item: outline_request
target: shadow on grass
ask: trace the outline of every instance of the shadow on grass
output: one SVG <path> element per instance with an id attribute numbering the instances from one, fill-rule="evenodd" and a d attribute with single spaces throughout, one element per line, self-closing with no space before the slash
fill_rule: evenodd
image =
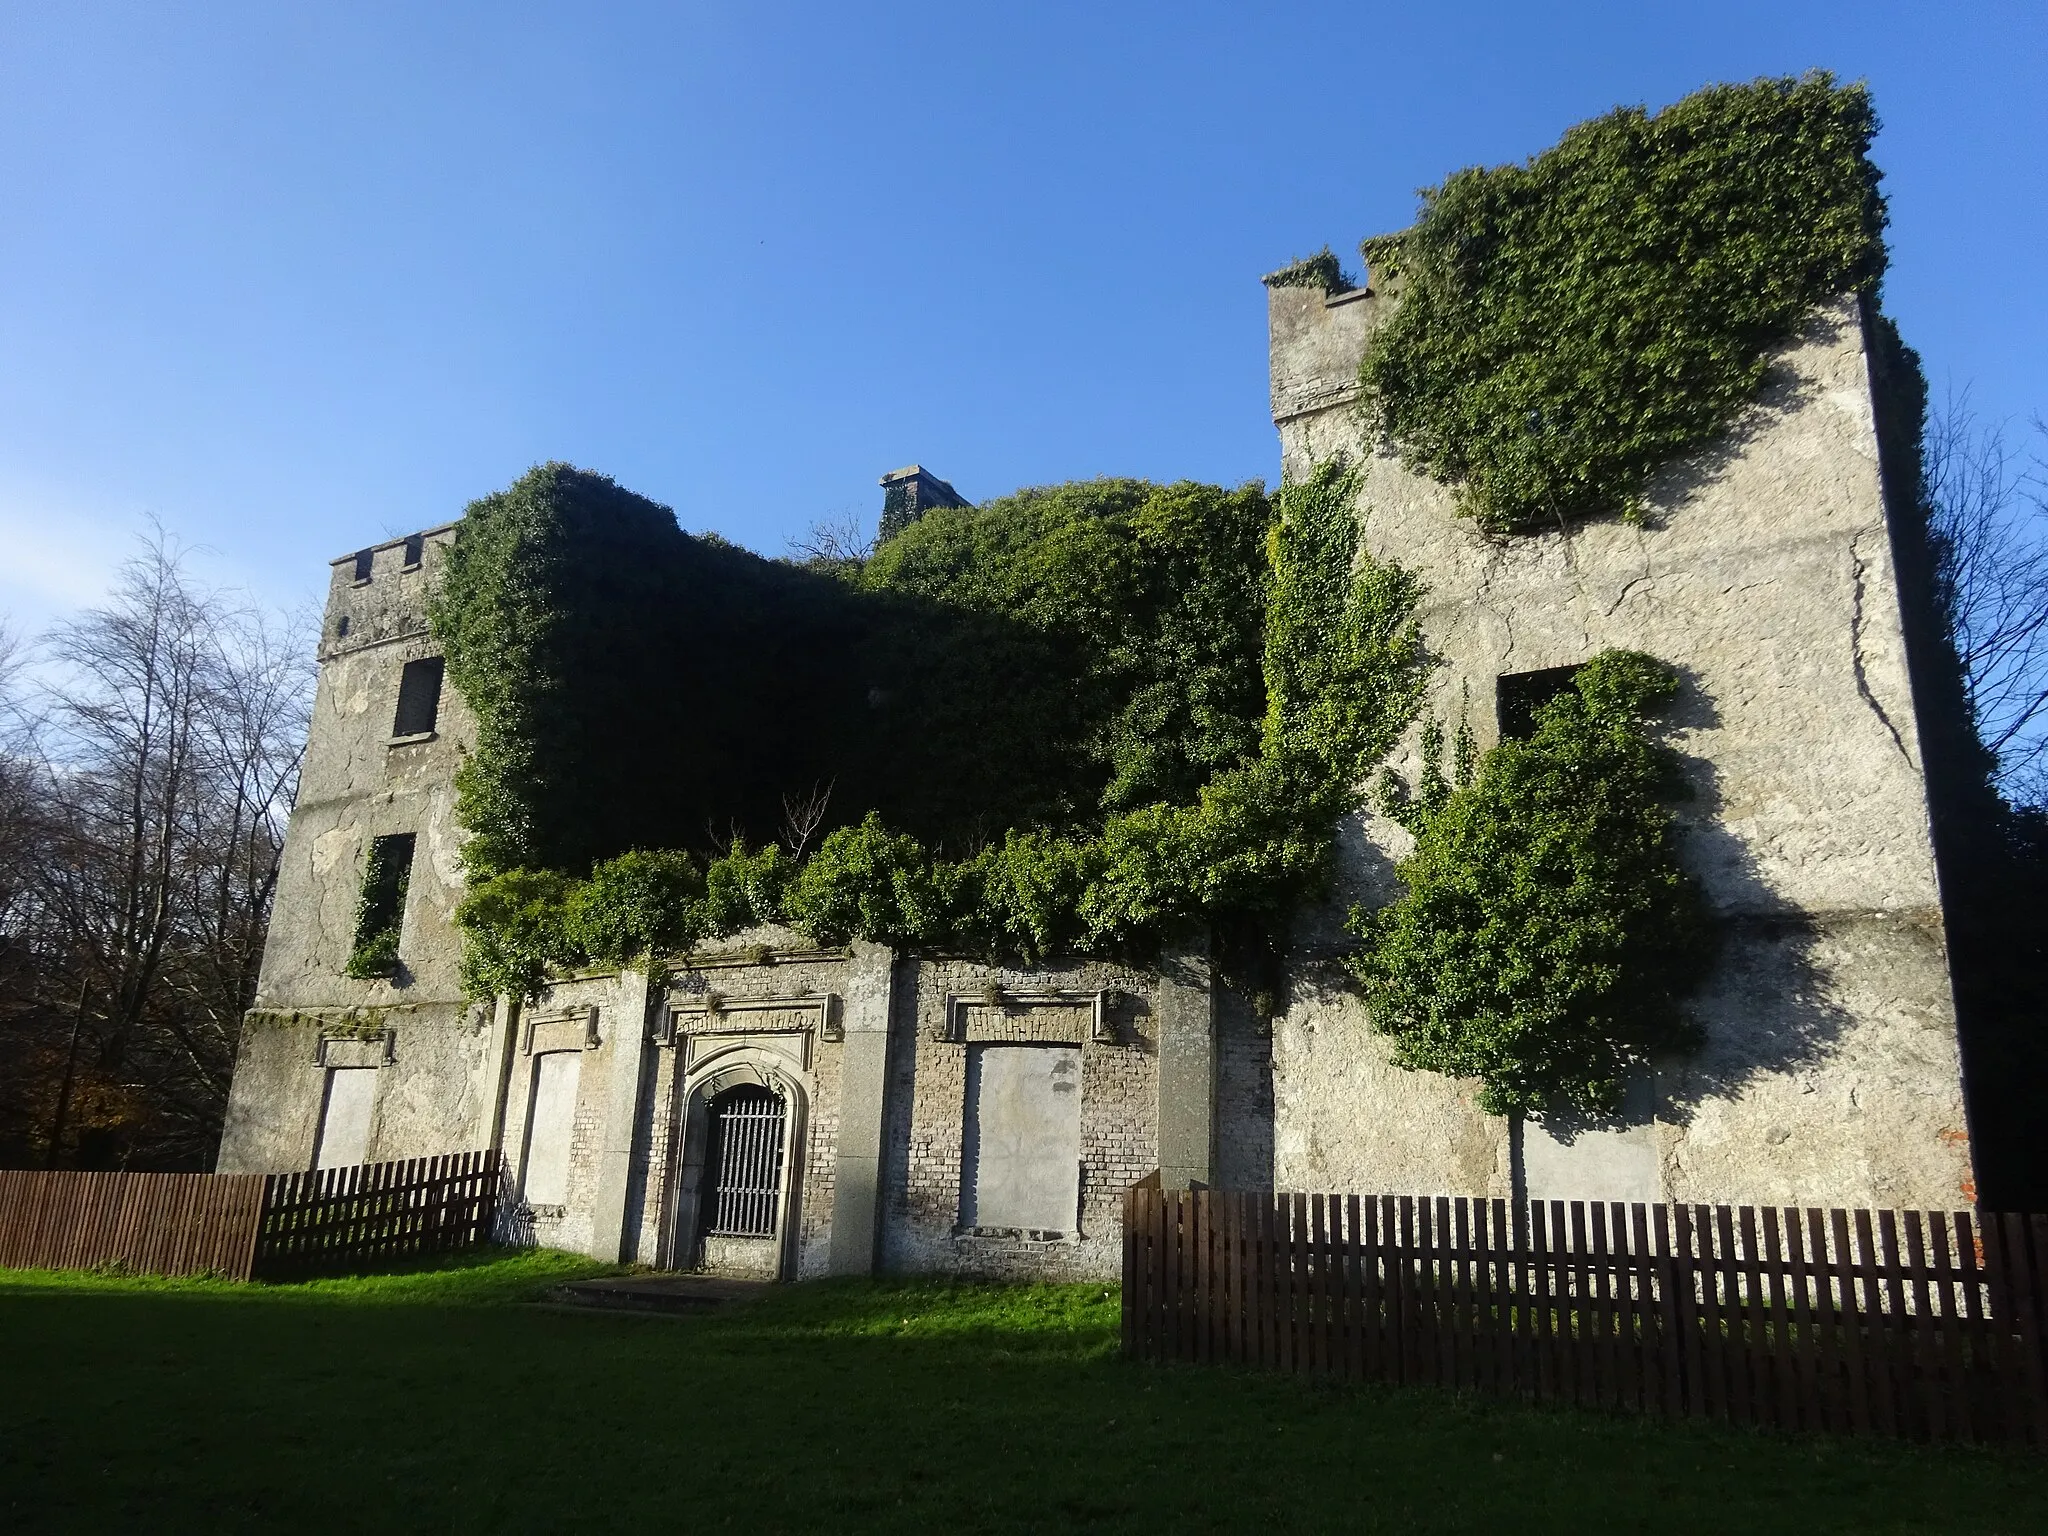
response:
<path id="1" fill-rule="evenodd" d="M 2026 1531 L 2048 1528 L 2048 1470 L 2039 1456 L 1773 1436 L 1382 1386 L 1340 1387 L 1233 1370 L 1136 1366 L 1117 1358 L 1117 1294 L 1100 1286 L 1007 1287 L 935 1281 L 816 1282 L 681 1320 L 509 1306 L 582 1269 L 559 1256 L 522 1254 L 344 1282 L 259 1288 L 79 1277 L 0 1277 L 0 1357 L 9 1363 L 0 1405 L 0 1524 L 11 1530 L 579 1530 L 732 1526 L 756 1530 L 1125 1530 L 1652 1531 Z"/>
<path id="2" fill-rule="evenodd" d="M 0 1270 L 0 1303 L 14 1295 L 132 1295 L 203 1298 L 241 1302 L 299 1302 L 349 1304 L 491 1305 L 529 1300 L 552 1285 L 617 1272 L 620 1267 L 557 1251 L 485 1248 L 398 1264 L 371 1272 L 283 1283 L 235 1281 L 208 1276 L 169 1277 L 129 1273 L 118 1267 L 83 1270 Z"/>

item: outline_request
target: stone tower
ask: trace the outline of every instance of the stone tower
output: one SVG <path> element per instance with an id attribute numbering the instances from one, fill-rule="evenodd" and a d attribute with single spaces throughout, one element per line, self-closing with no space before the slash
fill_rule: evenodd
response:
<path id="1" fill-rule="evenodd" d="M 1448 489 L 1409 472 L 1367 437 L 1356 406 L 1363 351 L 1393 296 L 1269 286 L 1272 411 L 1289 477 L 1341 453 L 1362 465 L 1359 517 L 1371 553 L 1417 571 L 1429 588 L 1419 616 L 1437 668 L 1428 709 L 1451 722 L 1465 709 L 1482 749 L 1509 730 L 1576 665 L 1609 646 L 1644 650 L 1678 666 L 1685 682 L 1670 733 L 1694 793 L 1681 810 L 1685 854 L 1726 934 L 1712 977 L 1692 1005 L 1707 1044 L 1635 1085 L 1627 1124 L 1597 1129 L 1510 1123 L 1477 1111 L 1469 1084 L 1395 1068 L 1355 1002 L 1302 980 L 1273 1034 L 1274 1178 L 1281 1188 L 1587 1196 L 1639 1200 L 1948 1207 L 1973 1198 L 1960 1062 L 1923 768 L 1880 465 L 1863 314 L 1852 298 L 1822 306 L 1774 359 L 1765 390 L 1722 443 L 1660 476 L 1643 526 L 1608 519 L 1539 535 L 1490 536 L 1458 514 Z M 1381 819 L 1365 817 L 1344 849 L 1349 898 L 1384 898 L 1407 836 Z"/>

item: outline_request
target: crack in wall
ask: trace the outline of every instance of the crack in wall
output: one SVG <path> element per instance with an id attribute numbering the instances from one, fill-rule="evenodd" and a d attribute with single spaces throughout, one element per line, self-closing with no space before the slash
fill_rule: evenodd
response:
<path id="1" fill-rule="evenodd" d="M 1866 580 L 1869 562 L 1860 549 L 1860 542 L 1867 529 L 1853 536 L 1850 543 L 1853 571 L 1852 624 L 1852 668 L 1858 693 L 1885 728 L 1904 761 L 1917 773 L 1919 769 L 1905 745 L 1900 732 L 1869 686 L 1864 651 Z"/>

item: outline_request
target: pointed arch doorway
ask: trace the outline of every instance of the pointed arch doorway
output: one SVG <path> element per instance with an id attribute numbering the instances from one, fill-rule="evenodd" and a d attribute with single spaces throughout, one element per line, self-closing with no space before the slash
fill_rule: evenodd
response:
<path id="1" fill-rule="evenodd" d="M 743 1278 L 787 1279 L 796 1277 L 795 1244 L 805 1101 L 802 1087 L 775 1063 L 745 1049 L 704 1065 L 685 1085 L 679 1109 L 680 1156 L 671 1211 L 667 1261 L 672 1267 Z"/>

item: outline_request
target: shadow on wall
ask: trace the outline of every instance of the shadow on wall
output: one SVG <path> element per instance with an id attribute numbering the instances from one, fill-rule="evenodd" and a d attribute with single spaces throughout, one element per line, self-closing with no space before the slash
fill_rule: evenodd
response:
<path id="1" fill-rule="evenodd" d="M 1215 1176 L 1218 1187 L 1228 1190 L 1271 1191 L 1275 1186 L 1275 1161 L 1272 1021 L 1254 1007 L 1253 1000 L 1238 988 L 1219 984 L 1214 993 L 1217 1047 Z"/>
<path id="2" fill-rule="evenodd" d="M 1656 529 L 1666 526 L 1670 517 L 1694 502 L 1747 456 L 1753 444 L 1821 397 L 1820 382 L 1800 374 L 1786 361 L 1775 359 L 1768 361 L 1761 386 L 1736 421 L 1711 442 L 1657 471 L 1644 490 L 1646 527 Z M 1839 343 L 1845 322 L 1837 315 L 1822 310 L 1813 314 L 1794 340 L 1794 346 L 1831 346 Z"/>
<path id="3" fill-rule="evenodd" d="M 1751 850 L 1723 821 L 1727 806 L 1712 762 L 1680 751 L 1678 764 L 1691 795 L 1673 804 L 1683 863 L 1701 880 L 1720 942 L 1707 980 L 1681 1006 L 1701 1031 L 1695 1053 L 1653 1063 L 1656 1094 L 1646 1074 L 1619 1113 L 1605 1117 L 1560 1108 L 1534 1118 L 1531 1129 L 1564 1147 L 1589 1133 L 1611 1134 L 1646 1127 L 1652 1118 L 1687 1125 L 1702 1101 L 1736 1097 L 1758 1081 L 1813 1069 L 1834 1054 L 1851 1019 L 1815 956 L 1821 935 L 1811 917 L 1787 904 L 1765 879 Z M 1298 983 L 1349 990 L 1348 978 L 1334 962 L 1352 946 L 1341 920 L 1351 900 L 1391 900 L 1401 892 L 1393 861 L 1365 833 L 1363 819 L 1348 819 L 1341 832 L 1342 888 L 1334 900 L 1301 916 L 1290 955 Z M 1662 721 L 1668 735 L 1712 730 L 1720 724 L 1720 713 L 1695 672 L 1680 666 L 1681 691 Z M 1266 1120 L 1260 1131 L 1269 1150 L 1272 1136 L 1271 1041 L 1265 1049 L 1262 1105 L 1241 1088 L 1231 1102 L 1235 1114 L 1248 1117 L 1261 1107 Z M 1232 1058 L 1232 1037 L 1225 1033 L 1225 1070 L 1252 1071 Z"/>
<path id="4" fill-rule="evenodd" d="M 1829 976 L 1814 959 L 1819 934 L 1812 917 L 1786 902 L 1764 877 L 1751 848 L 1725 824 L 1726 804 L 1715 765 L 1703 757 L 1680 753 L 1681 769 L 1693 795 L 1676 806 L 1682 861 L 1701 881 L 1709 908 L 1720 930 L 1718 950 L 1706 980 L 1683 1006 L 1702 1033 L 1696 1052 L 1657 1064 L 1660 1119 L 1685 1126 L 1703 1100 L 1734 1098 L 1759 1080 L 1813 1069 L 1833 1055 L 1852 1020 L 1836 997 Z M 1719 713 L 1692 670 L 1681 667 L 1682 689 L 1667 719 L 1673 730 L 1707 730 L 1719 725 Z"/>

